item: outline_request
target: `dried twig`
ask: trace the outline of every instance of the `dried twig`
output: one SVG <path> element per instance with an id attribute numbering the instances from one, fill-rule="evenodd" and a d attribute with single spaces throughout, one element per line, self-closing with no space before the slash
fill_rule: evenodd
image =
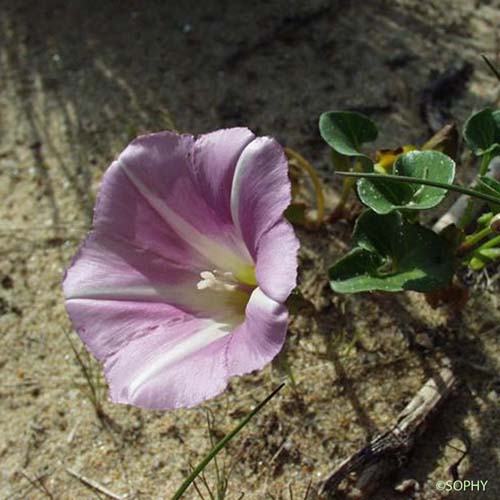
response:
<path id="1" fill-rule="evenodd" d="M 425 425 L 431 414 L 450 392 L 456 380 L 451 368 L 445 367 L 435 376 L 429 379 L 405 408 L 399 415 L 395 426 L 391 429 L 375 438 L 366 446 L 352 455 L 338 466 L 320 485 L 318 489 L 319 494 L 329 497 L 333 495 L 342 480 L 353 472 L 357 473 L 355 488 L 360 491 L 359 498 L 368 497 L 378 486 L 383 478 L 397 470 L 404 462 L 412 448 L 417 437 L 423 433 Z"/>
<path id="2" fill-rule="evenodd" d="M 95 490 L 101 493 L 106 496 L 115 500 L 125 500 L 127 497 L 127 495 L 118 495 L 96 481 L 86 477 L 75 471 L 69 468 L 65 468 L 66 472 L 90 488 Z"/>

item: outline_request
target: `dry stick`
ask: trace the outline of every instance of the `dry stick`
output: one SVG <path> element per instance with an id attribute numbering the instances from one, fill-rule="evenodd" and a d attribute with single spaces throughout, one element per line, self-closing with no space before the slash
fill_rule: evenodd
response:
<path id="1" fill-rule="evenodd" d="M 430 415 L 449 394 L 456 380 L 454 375 L 450 368 L 444 366 L 437 375 L 429 379 L 405 408 L 399 415 L 395 426 L 391 429 L 375 438 L 366 446 L 352 455 L 338 466 L 319 486 L 318 493 L 328 496 L 334 494 L 342 480 L 346 478 L 352 471 L 357 473 L 356 489 L 360 491 L 360 498 L 368 495 L 375 490 L 383 479 L 401 467 L 414 445 L 416 438 L 423 433 Z"/>
<path id="2" fill-rule="evenodd" d="M 127 495 L 118 495 L 96 481 L 86 477 L 71 469 L 66 467 L 66 472 L 77 479 L 85 485 L 103 494 L 106 496 L 115 500 L 125 500 L 127 497 Z"/>

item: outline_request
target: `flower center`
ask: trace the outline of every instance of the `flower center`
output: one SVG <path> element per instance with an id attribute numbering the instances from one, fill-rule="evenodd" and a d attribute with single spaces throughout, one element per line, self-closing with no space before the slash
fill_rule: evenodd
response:
<path id="1" fill-rule="evenodd" d="M 221 316 L 223 317 L 229 315 L 229 322 L 235 325 L 241 323 L 244 319 L 246 307 L 253 291 L 258 286 L 243 281 L 232 272 L 215 269 L 211 271 L 203 271 L 199 274 L 201 279 L 197 282 L 196 287 L 214 315 L 214 317 Z"/>
<path id="2" fill-rule="evenodd" d="M 223 272 L 216 270 L 211 271 L 204 271 L 200 273 L 201 280 L 197 284 L 198 291 L 208 289 L 215 291 L 234 291 L 239 288 L 239 284 L 232 272 Z"/>
<path id="3" fill-rule="evenodd" d="M 220 271 L 215 269 L 211 271 L 204 271 L 200 273 L 201 280 L 197 284 L 197 290 L 207 290 L 219 292 L 243 292 L 249 295 L 253 291 L 257 284 L 244 282 L 237 278 L 232 272 L 226 271 Z"/>

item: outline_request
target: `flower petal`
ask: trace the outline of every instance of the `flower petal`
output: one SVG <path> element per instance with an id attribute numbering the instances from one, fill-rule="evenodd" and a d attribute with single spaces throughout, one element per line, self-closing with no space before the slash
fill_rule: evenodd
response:
<path id="1" fill-rule="evenodd" d="M 188 314 L 168 304 L 125 301 L 86 299 L 75 298 L 67 300 L 66 305 L 76 331 L 91 353 L 100 361 L 104 361 L 124 348 L 130 341 L 149 334 L 161 325 L 168 325 L 172 326 L 179 322 L 184 322 Z"/>
<path id="2" fill-rule="evenodd" d="M 152 252 L 138 248 L 129 242 L 121 240 L 96 232 L 91 232 L 88 236 L 66 273 L 63 283 L 63 289 L 66 299 L 86 298 L 118 300 L 163 301 L 168 298 L 162 295 L 161 285 L 178 285 L 184 282 L 191 282 L 196 283 L 196 275 L 194 271 L 177 265 Z"/>
<path id="3" fill-rule="evenodd" d="M 295 235 L 293 228 L 288 221 L 282 220 L 275 225 L 265 233 L 260 239 L 257 251 L 256 268 L 256 277 L 260 287 L 265 293 L 269 297 L 280 303 L 284 303 L 293 289 L 295 288 L 297 279 L 297 255 L 300 244 L 298 239 Z"/>
<path id="4" fill-rule="evenodd" d="M 267 137 L 258 137 L 244 149 L 237 163 L 234 175 L 231 194 L 231 211 L 234 222 L 239 229 L 252 256 L 255 260 L 258 243 L 262 235 L 283 217 L 283 212 L 289 204 L 291 199 L 291 188 L 288 176 L 288 164 L 284 153 L 281 147 L 274 139 Z"/>
<path id="5" fill-rule="evenodd" d="M 272 360 L 280 351 L 284 343 L 288 324 L 288 312 L 285 306 L 271 299 L 261 290 L 257 288 L 253 292 L 247 306 L 245 322 L 233 332 L 227 353 L 229 376 L 245 374 L 262 368 Z"/>
<path id="6" fill-rule="evenodd" d="M 110 237 L 93 231 L 87 238 L 66 274 L 63 284 L 64 294 L 67 300 L 86 299 L 95 302 L 100 300 L 131 301 L 142 303 L 162 303 L 169 304 L 182 310 L 200 316 L 212 318 L 230 325 L 240 324 L 243 318 L 242 299 L 237 292 L 219 292 L 215 294 L 208 290 L 200 290 L 196 287 L 200 277 L 197 271 L 178 266 L 151 252 L 136 248 L 128 242 Z M 74 320 L 71 310 L 69 315 Z"/>
<path id="7" fill-rule="evenodd" d="M 168 260 L 190 267 L 203 267 L 207 265 L 206 259 L 201 255 L 170 226 L 165 221 L 149 202 L 148 203 L 127 176 L 125 171 L 118 162 L 114 162 L 104 175 L 95 210 L 93 225 L 97 232 L 129 242 L 134 246 L 154 253 L 163 257 Z"/>
<path id="8" fill-rule="evenodd" d="M 208 206 L 212 207 L 219 219 L 229 225 L 233 225 L 231 214 L 230 204 L 231 188 L 237 162 L 243 150 L 256 136 L 247 128 L 231 128 L 217 131 L 199 136 L 195 142 L 192 170 L 198 192 L 203 198 Z"/>
<path id="9" fill-rule="evenodd" d="M 225 359 L 225 353 L 228 341 L 228 333 L 209 321 L 195 318 L 173 328 L 160 327 L 152 334 L 130 342 L 121 350 L 119 354 L 105 363 L 105 371 L 110 384 L 110 398 L 115 402 L 133 404 L 141 407 L 161 410 L 195 406 L 223 391 L 227 384 L 227 371 Z"/>
<path id="10" fill-rule="evenodd" d="M 295 284 L 297 241 L 289 224 L 281 217 L 290 200 L 290 185 L 287 173 L 287 162 L 281 147 L 271 138 L 256 138 L 248 129 L 229 129 L 205 135 L 195 140 L 192 136 L 162 133 L 140 137 L 130 144 L 105 174 L 94 219 L 95 231 L 89 235 L 66 274 L 63 285 L 68 311 L 79 335 L 94 355 L 103 362 L 113 401 L 156 409 L 167 409 L 193 406 L 222 392 L 230 376 L 246 373 L 263 367 L 279 352 L 286 337 L 288 314 L 283 302 Z M 200 276 L 214 278 L 205 286 L 200 286 Z M 261 288 L 255 288 L 249 298 L 247 290 L 258 283 Z M 247 286 L 235 287 L 233 279 Z M 227 275 L 228 283 L 216 280 Z"/>
<path id="11" fill-rule="evenodd" d="M 118 163 L 145 203 L 150 205 L 163 221 L 166 226 L 172 229 L 179 239 L 188 244 L 196 255 L 200 255 L 215 268 L 224 268 L 232 272 L 251 265 L 251 259 L 243 243 L 232 225 L 218 216 L 218 211 L 207 203 L 194 177 L 193 156 L 194 138 L 186 135 L 180 136 L 166 132 L 139 137 L 131 143 L 119 157 Z M 228 161 L 214 167 L 214 171 L 227 168 Z"/>
<path id="12" fill-rule="evenodd" d="M 94 355 L 104 363 L 105 373 L 110 386 L 110 397 L 113 402 L 130 404 L 152 409 L 170 409 L 195 406 L 204 400 L 220 393 L 227 385 L 226 349 L 230 333 L 226 326 L 209 319 L 197 318 L 165 304 L 150 304 L 119 301 L 100 301 L 76 299 L 68 301 L 68 308 L 79 334 Z"/>
<path id="13" fill-rule="evenodd" d="M 167 304 L 106 300 L 82 299 L 71 299 L 67 301 L 67 307 L 78 333 L 89 349 L 104 365 L 107 379 L 110 385 L 110 397 L 114 402 L 131 404 L 152 409 L 169 409 L 194 406 L 222 392 L 230 376 L 239 375 L 262 368 L 279 352 L 285 339 L 288 315 L 285 307 L 269 298 L 257 288 L 253 293 L 247 306 L 245 322 L 234 329 L 210 319 L 196 317 Z"/>

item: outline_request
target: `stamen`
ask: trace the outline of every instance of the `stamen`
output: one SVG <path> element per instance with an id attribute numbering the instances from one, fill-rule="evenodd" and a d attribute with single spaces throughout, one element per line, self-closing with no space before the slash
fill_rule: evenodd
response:
<path id="1" fill-rule="evenodd" d="M 233 291 L 239 288 L 238 283 L 234 276 L 232 272 L 221 272 L 217 270 L 211 271 L 204 271 L 200 273 L 201 280 L 197 284 L 197 289 L 200 290 L 210 289 L 214 291 Z"/>

